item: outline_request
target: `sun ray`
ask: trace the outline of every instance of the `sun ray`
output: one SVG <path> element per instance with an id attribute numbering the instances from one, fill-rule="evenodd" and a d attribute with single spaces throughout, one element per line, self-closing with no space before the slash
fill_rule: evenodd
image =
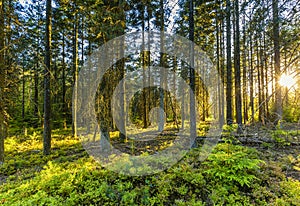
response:
<path id="1" fill-rule="evenodd" d="M 280 78 L 279 82 L 281 86 L 289 88 L 293 87 L 296 83 L 296 82 L 295 78 L 291 75 L 285 74 L 283 74 Z"/>

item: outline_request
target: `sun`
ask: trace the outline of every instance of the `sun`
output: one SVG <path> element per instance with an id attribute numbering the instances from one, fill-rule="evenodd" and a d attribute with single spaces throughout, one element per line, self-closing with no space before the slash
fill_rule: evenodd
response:
<path id="1" fill-rule="evenodd" d="M 281 86 L 289 88 L 293 87 L 296 83 L 296 81 L 292 75 L 283 74 L 280 78 L 279 82 Z"/>

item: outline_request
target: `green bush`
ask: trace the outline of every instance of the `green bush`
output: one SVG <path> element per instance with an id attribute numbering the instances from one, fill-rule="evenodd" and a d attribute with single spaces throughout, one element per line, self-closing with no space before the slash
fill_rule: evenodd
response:
<path id="1" fill-rule="evenodd" d="M 196 148 L 192 150 L 178 163 L 166 171 L 146 176 L 125 176 L 107 170 L 90 158 L 83 149 L 78 139 L 67 136 L 60 131 L 56 131 L 52 140 L 53 149 L 51 154 L 43 157 L 42 150 L 42 139 L 40 134 L 36 133 L 26 136 L 16 136 L 8 138 L 5 143 L 7 151 L 6 163 L 0 166 L 0 175 L 6 179 L 0 183 L 0 204 L 7 205 L 270 205 L 297 205 L 299 198 L 300 182 L 292 179 L 286 180 L 285 176 L 276 162 L 267 164 L 260 160 L 258 151 L 245 147 L 228 143 L 218 144 L 213 151 L 204 162 L 200 162 L 201 148 Z M 139 164 L 138 171 L 144 171 L 151 169 L 148 164 Z M 293 167 L 299 166 L 298 159 L 293 160 Z M 167 162 L 167 159 L 157 159 L 156 162 Z M 128 158 L 127 166 L 133 164 Z M 118 167 L 123 165 L 115 165 Z"/>

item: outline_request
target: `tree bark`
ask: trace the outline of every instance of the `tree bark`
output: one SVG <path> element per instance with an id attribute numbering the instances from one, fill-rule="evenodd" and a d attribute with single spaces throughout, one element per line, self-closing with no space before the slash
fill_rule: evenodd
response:
<path id="1" fill-rule="evenodd" d="M 160 0 L 160 25 L 160 36 L 161 34 L 160 43 L 160 87 L 159 92 L 160 100 L 159 104 L 161 109 L 157 111 L 160 113 L 158 114 L 159 116 L 158 132 L 159 130 L 160 132 L 164 130 L 164 125 L 165 121 L 164 116 L 164 112 L 161 111 L 165 109 L 164 93 L 164 89 L 163 88 L 165 84 L 165 72 L 164 63 L 165 65 L 164 42 L 164 4 L 163 0 Z"/>
<path id="2" fill-rule="evenodd" d="M 0 0 L 0 163 L 1 165 L 4 161 L 4 148 L 5 130 L 5 116 L 4 118 L 5 113 L 4 97 L 4 90 L 3 92 L 5 85 L 4 86 L 5 81 L 5 72 L 4 53 L 4 42 L 5 44 L 4 29 L 5 26 L 4 21 L 4 0 Z"/>
<path id="3" fill-rule="evenodd" d="M 240 133 L 242 133 L 242 108 L 241 89 L 241 78 L 240 59 L 240 39 L 239 12 L 239 1 L 237 0 L 235 0 L 235 29 L 236 27 L 235 36 L 235 98 L 236 104 L 235 102 L 236 112 L 236 118 L 238 126 L 237 132 Z"/>
<path id="4" fill-rule="evenodd" d="M 226 45 L 227 49 L 226 50 L 226 56 L 227 63 L 226 67 L 227 71 L 226 93 L 226 120 L 228 125 L 231 125 L 232 123 L 232 71 L 231 52 L 231 9 L 230 0 L 226 0 Z"/>
<path id="5" fill-rule="evenodd" d="M 120 141 L 125 142 L 127 137 L 126 130 L 126 99 L 125 101 L 126 97 L 125 91 L 126 91 L 125 84 L 124 80 L 121 85 L 120 104 L 120 115 L 121 113 L 120 122 L 120 136 L 119 134 Z M 119 64 L 120 76 L 120 81 L 125 78 L 125 72 L 126 74 L 125 67 L 125 59 L 123 58 L 119 60 Z M 121 57 L 124 56 L 124 39 L 122 39 L 122 42 L 120 46 L 120 55 Z M 120 1 L 119 4 L 121 12 L 124 12 L 123 11 L 123 1 Z M 120 19 L 125 22 L 125 17 L 124 13 L 122 13 Z M 121 35 L 123 35 L 125 28 L 121 28 L 120 36 Z"/>
<path id="6" fill-rule="evenodd" d="M 77 108 L 77 95 L 78 81 L 77 83 L 78 75 L 78 18 L 76 13 L 75 16 L 74 30 L 73 43 L 73 71 L 74 77 L 73 75 L 74 87 L 73 112 L 73 119 L 72 132 L 74 137 L 77 137 L 77 116 L 76 112 Z"/>
<path id="7" fill-rule="evenodd" d="M 249 39 L 250 45 L 250 53 L 249 57 L 250 65 L 250 72 L 249 76 L 250 80 L 250 99 L 251 115 L 251 121 L 253 124 L 254 120 L 254 116 L 255 112 L 254 105 L 254 85 L 253 68 L 253 47 L 252 40 L 252 36 L 250 33 L 250 41 Z"/>
<path id="8" fill-rule="evenodd" d="M 275 76 L 275 110 L 277 117 L 275 123 L 276 126 L 278 123 L 282 118 L 282 101 L 281 88 L 279 82 L 280 77 L 281 73 L 280 66 L 280 48 L 279 29 L 279 15 L 278 0 L 272 0 L 273 20 L 273 35 L 274 43 L 274 58 L 275 64 L 274 62 Z"/>
<path id="9" fill-rule="evenodd" d="M 245 25 L 243 27 L 243 55 L 242 59 L 243 59 L 242 63 L 243 73 L 243 109 L 243 114 L 244 124 L 246 124 L 248 120 L 248 103 L 247 86 L 248 86 L 247 81 L 247 58 L 246 60 L 247 51 L 246 46 L 247 48 L 246 41 L 246 31 L 245 26 L 246 28 L 245 21 L 245 11 L 243 14 L 243 23 L 241 24 Z"/>
<path id="10" fill-rule="evenodd" d="M 66 68 L 65 59 L 66 55 L 65 50 L 65 32 L 63 29 L 62 36 L 62 103 L 63 119 L 63 128 L 66 129 L 67 129 L 67 112 L 66 95 Z"/>
<path id="11" fill-rule="evenodd" d="M 36 69 L 34 71 L 34 117 L 37 118 L 37 119 L 34 126 L 37 127 L 38 125 L 39 119 L 40 121 L 39 116 L 39 99 L 38 95 L 39 89 L 39 81 L 38 77 L 39 79 L 38 72 L 39 67 L 38 58 L 37 60 Z"/>
<path id="12" fill-rule="evenodd" d="M 222 53 L 222 36 L 221 38 L 222 33 L 221 28 L 220 21 L 222 21 L 222 19 L 218 17 L 220 8 L 218 7 L 217 7 L 216 11 L 217 15 L 215 20 L 216 22 L 216 47 L 217 69 L 220 76 L 220 77 L 218 80 L 218 110 L 219 126 L 221 129 L 224 123 L 224 119 L 223 108 L 224 108 L 223 103 L 223 90 L 224 92 L 223 83 L 224 83 L 223 80 L 224 73 L 223 68 L 220 63 L 221 63 Z M 219 6 L 220 4 L 221 3 L 217 0 L 216 1 L 216 2 L 218 5 Z"/>
<path id="13" fill-rule="evenodd" d="M 147 114 L 147 105 L 146 88 L 145 89 L 146 81 L 146 71 L 145 73 L 146 67 L 145 60 L 146 56 L 145 49 L 145 23 L 144 10 L 142 10 L 142 33 L 143 31 L 142 38 L 142 49 L 141 53 L 143 73 L 143 93 L 142 91 L 143 99 L 143 128 L 147 128 L 148 127 Z"/>
<path id="14" fill-rule="evenodd" d="M 190 79 L 190 135 L 191 139 L 195 138 L 197 136 L 196 127 L 196 114 L 195 91 L 195 79 L 194 60 L 194 44 L 193 46 L 194 38 L 194 1 L 192 0 L 190 0 L 189 5 L 189 39 L 192 43 L 190 50 L 190 63 L 189 67 Z M 194 142 L 191 142 L 191 144 L 194 144 Z"/>
<path id="15" fill-rule="evenodd" d="M 51 61 L 51 23 L 52 15 L 51 0 L 47 0 L 46 3 L 46 35 L 45 56 L 45 67 L 46 65 L 44 72 L 44 123 L 43 144 L 43 151 L 44 155 L 46 155 L 50 154 L 51 144 L 51 125 L 50 127 L 51 119 L 51 102 L 50 98 L 51 98 L 50 84 Z"/>

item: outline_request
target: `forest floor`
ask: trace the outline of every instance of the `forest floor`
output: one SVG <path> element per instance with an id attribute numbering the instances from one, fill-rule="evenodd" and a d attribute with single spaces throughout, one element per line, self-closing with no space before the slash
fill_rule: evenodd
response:
<path id="1" fill-rule="evenodd" d="M 0 204 L 11 205 L 225 205 L 300 205 L 300 148 L 299 144 L 300 136 L 297 125 L 292 125 L 288 128 L 273 130 L 266 128 L 247 128 L 247 133 L 237 136 L 234 132 L 232 136 L 226 133 L 211 155 L 203 163 L 197 160 L 201 146 L 201 136 L 199 141 L 198 148 L 194 148 L 183 160 L 171 168 L 158 174 L 141 177 L 133 177 L 115 174 L 102 167 L 84 150 L 79 139 L 70 136 L 70 130 L 53 130 L 52 151 L 49 156 L 43 156 L 42 151 L 42 138 L 41 131 L 29 130 L 26 136 L 17 134 L 7 138 L 5 142 L 6 150 L 6 163 L 0 166 Z M 174 130 L 168 129 L 155 139 L 150 138 L 146 141 L 120 143 L 117 137 L 112 137 L 112 144 L 130 154 L 139 155 L 146 152 L 150 155 L 167 147 L 174 139 Z M 261 141 L 250 141 L 257 138 Z"/>

